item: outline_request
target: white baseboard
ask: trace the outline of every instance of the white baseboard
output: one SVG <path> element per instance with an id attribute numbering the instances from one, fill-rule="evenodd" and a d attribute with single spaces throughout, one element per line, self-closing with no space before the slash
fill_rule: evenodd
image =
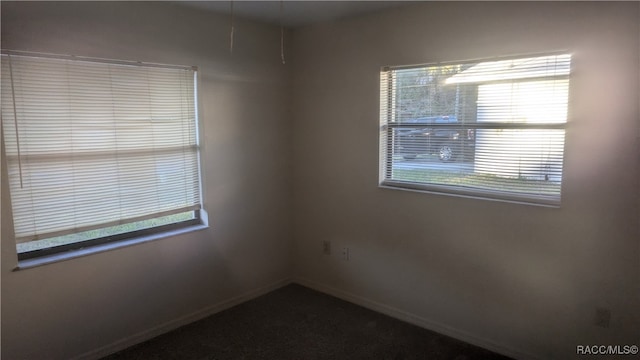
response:
<path id="1" fill-rule="evenodd" d="M 72 358 L 72 360 L 95 360 L 140 343 L 180 327 L 199 320 L 270 292 L 291 283 L 291 279 L 287 278 L 238 296 L 229 299 L 175 319 L 138 333 L 119 340 L 94 350 L 89 351 Z"/>
<path id="2" fill-rule="evenodd" d="M 293 282 L 327 294 L 389 316 L 400 320 L 465 342 L 515 359 L 530 360 L 539 360 L 541 358 L 532 354 L 514 349 L 477 336 L 450 327 L 384 304 L 373 301 L 360 296 L 302 278 L 296 277 Z"/>
<path id="3" fill-rule="evenodd" d="M 354 294 L 329 286 L 298 277 L 293 279 L 283 279 L 269 285 L 229 299 L 159 325 L 152 328 L 116 341 L 104 346 L 76 356 L 71 360 L 95 360 L 140 343 L 180 327 L 199 320 L 270 292 L 293 282 L 389 316 L 400 320 L 489 350 L 501 354 L 517 359 L 528 360 L 539 360 L 540 357 L 499 344 L 494 342 L 450 327 L 384 304 L 376 302 Z"/>

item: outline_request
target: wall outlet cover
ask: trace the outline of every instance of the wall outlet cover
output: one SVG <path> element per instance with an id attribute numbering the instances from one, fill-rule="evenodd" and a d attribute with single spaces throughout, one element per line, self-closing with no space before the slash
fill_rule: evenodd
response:
<path id="1" fill-rule="evenodd" d="M 327 240 L 324 240 L 322 244 L 322 251 L 324 255 L 330 255 L 331 253 L 331 242 Z"/>
<path id="2" fill-rule="evenodd" d="M 350 257 L 350 249 L 347 247 L 343 247 L 342 252 L 342 259 L 346 261 L 349 261 Z"/>

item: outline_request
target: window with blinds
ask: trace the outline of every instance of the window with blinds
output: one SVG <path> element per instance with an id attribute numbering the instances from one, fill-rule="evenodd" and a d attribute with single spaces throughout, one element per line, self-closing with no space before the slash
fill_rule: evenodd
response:
<path id="1" fill-rule="evenodd" d="M 560 206 L 562 181 L 565 128 L 567 120 L 571 54 L 555 54 L 507 59 L 430 65 L 383 68 L 381 72 L 380 117 L 380 183 L 386 186 L 556 206 Z"/>
<path id="2" fill-rule="evenodd" d="M 19 258 L 26 258 L 86 245 L 86 241 L 110 241 L 129 237 L 153 229 L 160 230 L 199 222 L 200 197 L 199 152 L 196 107 L 195 68 L 12 53 L 2 53 L 2 126 L 16 240 Z"/>

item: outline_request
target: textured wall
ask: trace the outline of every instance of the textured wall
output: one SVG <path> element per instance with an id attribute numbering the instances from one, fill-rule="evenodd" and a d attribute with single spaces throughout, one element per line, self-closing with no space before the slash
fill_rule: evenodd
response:
<path id="1" fill-rule="evenodd" d="M 229 55 L 229 19 L 165 2 L 71 2 L 2 2 L 2 48 L 118 59 L 199 66 L 200 95 L 204 205 L 209 212 L 210 229 L 17 272 L 10 271 L 17 264 L 4 192 L 2 199 L 2 357 L 8 359 L 66 359 L 107 346 L 117 341 L 136 339 L 157 327 L 274 284 L 290 277 L 290 205 L 291 199 L 290 166 L 289 68 L 280 63 L 280 27 L 264 26 L 237 19 L 234 55 Z"/>
<path id="2" fill-rule="evenodd" d="M 575 356 L 577 344 L 638 344 L 640 340 L 640 237 L 638 225 L 639 4 L 602 2 L 579 3 L 523 2 L 431 2 L 346 20 L 302 28 L 294 32 L 293 118 L 294 132 L 294 207 L 295 275 L 298 280 L 429 327 L 517 356 L 564 359 Z M 403 65 L 552 51 L 569 50 L 573 56 L 562 207 L 558 209 L 378 188 L 379 70 L 384 65 Z M 612 316 L 608 330 L 593 325 L 596 307 L 609 308 Z M 322 255 L 323 240 L 332 241 L 333 255 Z M 350 261 L 341 260 L 341 246 L 350 246 Z"/>

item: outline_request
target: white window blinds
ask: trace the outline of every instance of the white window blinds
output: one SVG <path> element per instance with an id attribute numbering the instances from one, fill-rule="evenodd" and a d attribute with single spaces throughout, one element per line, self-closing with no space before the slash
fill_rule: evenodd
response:
<path id="1" fill-rule="evenodd" d="M 195 72 L 193 68 L 152 66 L 59 58 L 11 55 L 2 54 L 2 122 L 7 161 L 16 239 L 18 243 L 153 218 L 200 208 L 200 195 L 195 90 Z"/>
<path id="2" fill-rule="evenodd" d="M 381 161 L 381 184 L 391 186 L 553 205 L 560 205 L 564 148 L 564 139 L 568 107 L 570 64 L 571 55 L 559 54 L 502 60 L 384 68 L 381 72 Z"/>

